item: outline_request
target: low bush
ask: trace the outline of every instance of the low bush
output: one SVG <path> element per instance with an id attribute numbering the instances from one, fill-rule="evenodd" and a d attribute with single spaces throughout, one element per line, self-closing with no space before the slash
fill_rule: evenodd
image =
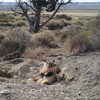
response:
<path id="1" fill-rule="evenodd" d="M 48 53 L 47 48 L 43 47 L 39 47 L 32 49 L 33 48 L 28 48 L 26 49 L 24 54 L 21 56 L 25 58 L 36 59 L 43 59 L 45 55 L 49 54 Z"/>
<path id="2" fill-rule="evenodd" d="M 89 37 L 89 41 L 91 45 L 91 50 L 100 50 L 100 13 L 93 19 L 92 20 L 88 25 L 87 30 L 88 31 L 92 32 L 91 33 Z"/>
<path id="3" fill-rule="evenodd" d="M 20 27 L 25 25 L 27 24 L 23 21 L 19 21 L 16 23 L 17 24 L 15 25 Z"/>
<path id="4" fill-rule="evenodd" d="M 90 45 L 87 34 L 85 33 L 82 33 L 78 34 L 74 37 L 72 37 L 68 38 L 65 44 L 65 47 L 67 51 L 71 54 L 76 54 L 82 52 L 84 52 L 90 49 Z"/>
<path id="5" fill-rule="evenodd" d="M 12 54 L 17 51 L 18 51 L 17 55 L 15 56 L 18 57 L 25 51 L 26 47 L 26 46 L 23 42 L 12 40 L 6 40 L 4 41 L 3 41 L 2 45 L 0 47 L 0 57 L 2 57 L 8 55 L 9 55 L 9 57 L 11 56 L 9 54 L 11 53 Z"/>
<path id="6" fill-rule="evenodd" d="M 41 32 L 41 33 L 34 34 L 32 39 L 31 40 L 32 45 L 35 47 L 41 46 L 51 48 L 56 47 L 56 44 L 54 43 L 55 39 L 55 36 L 51 33 L 46 32 L 44 33 Z"/>
<path id="7" fill-rule="evenodd" d="M 59 19 L 64 19 L 68 20 L 68 21 L 72 19 L 71 17 L 66 15 L 67 14 L 63 14 L 61 15 L 56 15 L 56 18 Z"/>
<path id="8" fill-rule="evenodd" d="M 71 24 L 63 20 L 55 20 L 53 19 L 47 23 L 46 26 L 47 26 L 49 30 L 62 29 L 64 26 L 71 25 Z"/>
<path id="9" fill-rule="evenodd" d="M 1 21 L 0 26 L 14 26 L 14 24 L 9 22 L 4 23 L 6 22 L 2 22 Z"/>

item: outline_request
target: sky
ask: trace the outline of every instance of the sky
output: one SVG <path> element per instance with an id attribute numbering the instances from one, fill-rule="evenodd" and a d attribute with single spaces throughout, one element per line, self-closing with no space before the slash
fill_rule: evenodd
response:
<path id="1" fill-rule="evenodd" d="M 75 2 L 100 2 L 100 0 L 72 0 Z M 16 0 L 0 0 L 0 1 L 7 2 L 14 2 Z M 28 0 L 26 0 L 26 1 L 27 1 Z M 66 0 L 66 1 L 67 1 L 68 0 Z"/>

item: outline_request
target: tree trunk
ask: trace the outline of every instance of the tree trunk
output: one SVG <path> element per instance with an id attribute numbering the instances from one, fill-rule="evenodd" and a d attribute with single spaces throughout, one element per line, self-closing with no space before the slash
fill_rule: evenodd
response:
<path id="1" fill-rule="evenodd" d="M 34 31 L 35 33 L 39 31 L 40 25 L 40 19 L 41 9 L 37 9 L 36 13 L 35 17 L 36 16 L 35 24 L 34 29 Z"/>
<path id="2" fill-rule="evenodd" d="M 25 15 L 28 21 L 30 27 L 29 31 L 31 32 L 34 32 L 34 21 L 30 19 L 28 15 Z"/>

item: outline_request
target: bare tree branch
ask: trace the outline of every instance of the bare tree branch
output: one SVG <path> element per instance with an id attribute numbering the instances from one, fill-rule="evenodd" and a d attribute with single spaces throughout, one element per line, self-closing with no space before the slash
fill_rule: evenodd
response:
<path id="1" fill-rule="evenodd" d="M 37 11 L 30 5 L 26 2 L 24 3 L 29 7 L 35 12 Z"/>
<path id="2" fill-rule="evenodd" d="M 69 1 L 65 3 L 63 2 L 65 1 L 61 0 L 61 2 L 57 8 L 49 19 L 40 26 L 40 29 L 47 23 L 52 19 L 53 19 L 54 16 L 62 5 L 65 5 L 71 3 L 71 0 L 67 0 Z"/>
<path id="3" fill-rule="evenodd" d="M 30 26 L 30 30 L 35 31 L 33 32 L 38 32 L 42 27 L 52 19 L 53 19 L 54 16 L 58 11 L 61 6 L 64 5 L 71 3 L 71 0 L 69 0 L 65 2 L 65 0 L 59 0 L 61 2 L 58 2 L 58 0 L 34 0 L 30 0 L 30 4 L 27 2 L 22 2 L 22 0 L 15 0 L 16 2 L 15 8 L 16 7 L 15 9 L 11 8 L 12 11 L 26 17 L 28 21 Z M 40 22 L 41 10 L 45 7 L 47 12 L 50 12 L 55 11 L 53 13 L 48 20 L 41 25 L 40 26 Z M 31 8 L 35 13 L 35 16 L 32 16 L 35 18 L 32 19 L 29 17 L 28 12 Z M 58 4 L 58 6 L 56 5 Z M 56 7 L 57 6 L 57 9 Z"/>

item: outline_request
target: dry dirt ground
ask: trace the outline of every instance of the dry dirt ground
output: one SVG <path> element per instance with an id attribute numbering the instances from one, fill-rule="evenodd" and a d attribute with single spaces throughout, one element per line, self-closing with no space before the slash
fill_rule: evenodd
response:
<path id="1" fill-rule="evenodd" d="M 58 76 L 59 79 L 61 76 L 64 76 L 64 79 L 54 83 L 50 85 L 46 85 L 38 84 L 33 80 L 37 75 L 42 67 L 44 63 L 44 61 L 39 61 L 30 59 L 20 58 L 15 59 L 8 61 L 0 62 L 0 100 L 100 100 L 100 53 L 98 50 L 97 52 L 93 52 L 85 53 L 80 55 L 70 56 L 63 54 L 64 55 L 59 54 L 48 58 L 46 59 L 54 59 L 59 67 L 61 68 L 61 72 Z"/>

